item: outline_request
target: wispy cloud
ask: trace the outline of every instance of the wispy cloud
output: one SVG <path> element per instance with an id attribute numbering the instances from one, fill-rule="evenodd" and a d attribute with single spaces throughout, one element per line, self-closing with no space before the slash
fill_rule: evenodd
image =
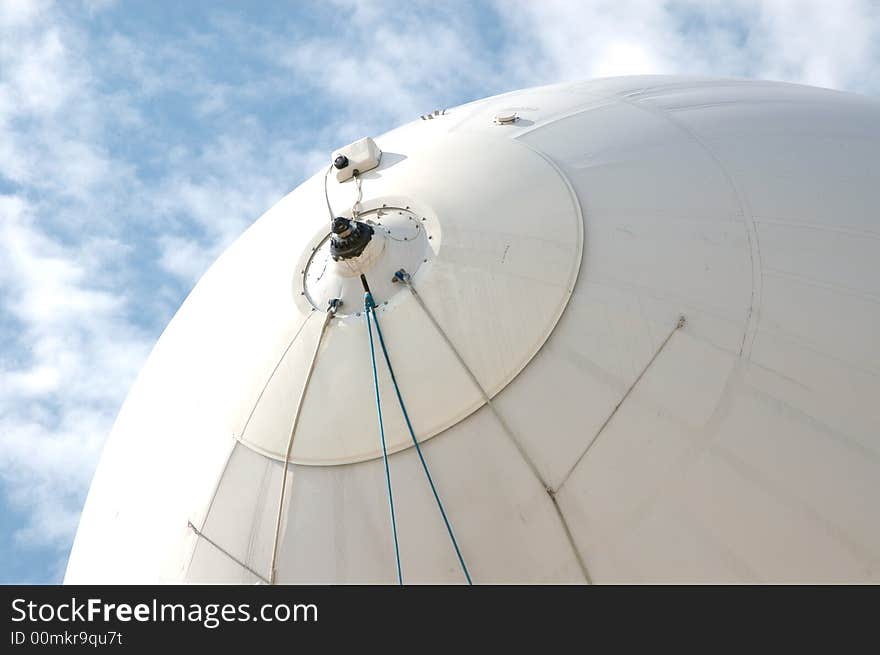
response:
<path id="1" fill-rule="evenodd" d="M 138 326 L 131 298 L 112 273 L 128 268 L 133 246 L 120 238 L 122 226 L 115 220 L 138 187 L 132 164 L 111 154 L 112 131 L 131 119 L 127 112 L 113 113 L 118 99 L 102 92 L 88 65 L 86 36 L 48 3 L 25 2 L 0 5 L 0 273 L 3 345 L 0 351 L 0 469 L 5 507 L 26 518 L 7 538 L 22 552 L 47 548 L 50 577 L 59 574 L 52 553 L 65 554 L 92 471 L 120 400 L 142 362 L 154 335 Z"/>
<path id="2" fill-rule="evenodd" d="M 874 73 L 880 52 L 880 5 L 868 0 L 841 0 L 832 4 L 815 0 L 678 0 L 662 3 L 649 0 L 599 0 L 587 3 L 574 0 L 548 0 L 539 3 L 498 1 L 498 13 L 519 49 L 542 81 L 578 79 L 616 75 L 655 73 L 682 73 L 774 79 L 870 93 L 880 91 L 880 82 Z"/>
<path id="3" fill-rule="evenodd" d="M 336 1 L 283 8 L 273 3 L 251 10 L 240 4 L 212 5 L 200 12 L 187 3 L 118 3 L 95 0 L 60 4 L 30 0 L 7 0 L 0 4 L 0 477 L 3 505 L 15 526 L 0 548 L 18 553 L 4 579 L 58 580 L 96 460 L 124 395 L 163 326 L 202 271 L 255 217 L 322 164 L 332 147 L 418 117 L 421 113 L 523 86 L 607 75 L 662 72 L 766 77 L 876 93 L 880 21 L 876 2 L 764 2 L 619 0 L 473 3 Z M 27 553 L 37 553 L 42 567 L 26 569 Z"/>
<path id="4" fill-rule="evenodd" d="M 4 347 L 0 383 L 0 471 L 11 507 L 27 514 L 28 520 L 12 537 L 27 546 L 66 547 L 95 461 L 113 418 L 110 408 L 119 402 L 121 390 L 127 387 L 144 357 L 150 338 L 126 319 L 126 297 L 92 281 L 104 275 L 99 263 L 104 248 L 115 248 L 115 244 L 86 241 L 73 246 L 62 245 L 43 234 L 27 202 L 18 196 L 0 196 L 0 237 L 5 255 L 0 271 L 3 288 L 4 322 L 12 323 L 14 336 Z"/>

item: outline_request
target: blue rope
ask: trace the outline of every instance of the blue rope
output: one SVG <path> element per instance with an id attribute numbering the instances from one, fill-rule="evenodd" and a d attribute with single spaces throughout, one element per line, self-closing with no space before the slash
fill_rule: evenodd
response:
<path id="1" fill-rule="evenodd" d="M 374 313 L 374 318 L 376 329 L 385 360 L 387 364 L 392 382 L 406 423 L 413 443 L 441 514 L 468 585 L 472 585 L 471 578 L 453 532 L 452 528 L 444 508 L 415 434 L 398 385 L 377 317 Z M 371 350 L 372 348 L 372 334 L 371 336 Z M 377 401 L 378 399 L 378 386 L 377 388 Z M 374 375 L 375 373 L 375 362 L 374 364 Z"/>
<path id="2" fill-rule="evenodd" d="M 383 455 L 391 520 L 394 542 L 398 582 L 399 586 L 403 584 L 397 531 L 390 474 L 381 408 L 379 387 L 372 330 L 370 320 L 370 315 L 375 305 L 371 295 L 368 291 L 365 295 L 365 308 L 370 344 L 370 349 L 378 418 Z M 376 324 L 378 329 L 378 320 Z"/>

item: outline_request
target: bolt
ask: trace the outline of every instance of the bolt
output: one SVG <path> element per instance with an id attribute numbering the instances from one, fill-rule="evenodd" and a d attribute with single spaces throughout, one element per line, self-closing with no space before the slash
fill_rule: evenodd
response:
<path id="1" fill-rule="evenodd" d="M 333 219 L 331 227 L 334 234 L 339 235 L 343 235 L 345 232 L 350 231 L 352 227 L 349 221 L 343 217 L 337 217 Z"/>

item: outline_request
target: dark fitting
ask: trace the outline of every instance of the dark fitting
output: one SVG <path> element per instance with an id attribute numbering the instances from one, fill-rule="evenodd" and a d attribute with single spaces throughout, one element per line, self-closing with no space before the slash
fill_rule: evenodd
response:
<path id="1" fill-rule="evenodd" d="M 349 220 L 343 217 L 335 217 L 331 227 L 333 234 L 339 237 L 346 237 L 351 231 L 351 224 Z"/>
<path id="2" fill-rule="evenodd" d="M 336 261 L 357 257 L 362 253 L 370 241 L 374 233 L 372 226 L 358 221 L 349 220 L 342 217 L 336 217 L 332 224 L 332 232 L 330 246 L 331 257 Z"/>

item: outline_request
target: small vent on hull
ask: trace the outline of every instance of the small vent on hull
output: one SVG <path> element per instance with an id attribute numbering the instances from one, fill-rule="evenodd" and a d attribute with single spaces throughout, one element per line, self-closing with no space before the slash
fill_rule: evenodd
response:
<path id="1" fill-rule="evenodd" d="M 423 120 L 432 120 L 440 116 L 446 115 L 446 109 L 440 110 L 435 110 L 431 113 L 419 116 Z"/>

